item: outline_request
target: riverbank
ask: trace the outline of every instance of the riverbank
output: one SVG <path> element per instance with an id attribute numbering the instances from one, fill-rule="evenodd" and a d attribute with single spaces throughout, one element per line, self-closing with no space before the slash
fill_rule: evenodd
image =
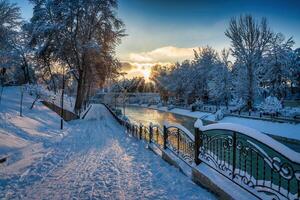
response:
<path id="1" fill-rule="evenodd" d="M 233 123 L 242 125 L 250 127 L 270 135 L 278 136 L 284 138 L 300 141 L 300 124 L 283 123 L 267 121 L 255 119 L 251 119 L 238 117 L 228 116 L 224 117 L 222 120 L 218 121 L 215 120 L 215 115 L 211 113 L 202 112 L 198 111 L 193 112 L 187 109 L 175 108 L 168 110 L 168 108 L 166 107 L 158 107 L 153 105 L 148 107 L 147 105 L 143 104 L 142 105 L 136 104 L 130 104 L 130 106 L 134 106 L 146 108 L 153 109 L 161 111 L 168 112 L 176 114 L 199 119 L 198 118 L 214 122 L 223 123 Z"/>

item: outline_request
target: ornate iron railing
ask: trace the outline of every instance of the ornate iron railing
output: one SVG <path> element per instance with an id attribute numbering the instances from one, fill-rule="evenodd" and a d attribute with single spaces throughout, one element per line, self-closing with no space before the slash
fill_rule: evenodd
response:
<path id="1" fill-rule="evenodd" d="M 195 156 L 194 153 L 194 146 L 195 142 L 194 141 L 194 137 L 192 133 L 180 125 L 176 124 L 170 124 L 166 123 L 165 122 L 164 127 L 166 134 L 166 147 L 167 147 L 171 150 L 178 156 L 190 164 L 192 164 Z"/>
<path id="2" fill-rule="evenodd" d="M 154 124 L 156 125 L 150 124 L 150 138 L 152 139 L 149 141 L 155 144 L 161 149 L 165 148 L 164 147 L 164 137 L 163 130 L 159 127 L 161 126 Z"/>
<path id="3" fill-rule="evenodd" d="M 154 144 L 162 150 L 166 148 L 170 150 L 189 165 L 203 163 L 207 165 L 249 192 L 261 199 L 288 199 L 293 200 L 300 199 L 300 154 L 292 150 L 268 136 L 256 130 L 234 124 L 214 124 L 203 126 L 202 121 L 198 119 L 195 125 L 195 136 L 182 125 L 165 123 L 162 130 L 159 125 L 151 125 L 147 126 L 130 122 L 118 117 L 109 109 L 120 124 L 124 125 L 128 133 L 138 138 Z"/>
<path id="4" fill-rule="evenodd" d="M 203 162 L 237 184 L 253 194 L 259 198 L 268 199 L 300 199 L 300 154 L 292 150 L 264 134 L 252 129 L 234 124 L 216 124 L 203 126 L 201 121 L 197 121 L 195 125 L 200 131 L 195 134 L 199 134 L 200 142 L 198 146 L 199 150 L 199 154 L 198 158 Z"/>

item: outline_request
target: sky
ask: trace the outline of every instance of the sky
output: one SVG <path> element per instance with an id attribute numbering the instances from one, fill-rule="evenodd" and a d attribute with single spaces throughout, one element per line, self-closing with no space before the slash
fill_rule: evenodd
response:
<path id="1" fill-rule="evenodd" d="M 116 14 L 125 22 L 127 36 L 122 39 L 122 43 L 117 48 L 117 56 L 124 64 L 128 77 L 145 74 L 145 70 L 149 70 L 154 64 L 158 63 L 165 64 L 193 58 L 193 49 L 207 45 L 211 46 L 219 51 L 223 48 L 230 48 L 230 41 L 224 34 L 231 18 L 239 16 L 243 14 L 250 14 L 258 19 L 266 17 L 272 30 L 276 32 L 281 32 L 287 37 L 293 37 L 296 43 L 294 47 L 300 47 L 300 0 L 249 0 L 245 1 L 239 0 L 119 0 L 119 7 Z M 25 0 L 10 0 L 20 5 L 23 17 L 29 19 L 32 14 L 32 6 Z"/>

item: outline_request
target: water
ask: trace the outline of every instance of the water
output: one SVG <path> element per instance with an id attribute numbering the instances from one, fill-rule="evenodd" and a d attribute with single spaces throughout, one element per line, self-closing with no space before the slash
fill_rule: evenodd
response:
<path id="1" fill-rule="evenodd" d="M 142 123 L 144 125 L 149 125 L 150 123 L 155 124 L 159 124 L 157 125 L 163 126 L 164 121 L 166 121 L 170 123 L 177 123 L 182 125 L 192 132 L 193 134 L 194 130 L 194 124 L 196 120 L 196 118 L 189 117 L 185 116 L 157 110 L 148 108 L 144 108 L 135 106 L 126 106 L 125 110 L 125 114 L 129 119 L 138 123 Z M 122 109 L 122 113 L 124 112 L 123 108 L 119 108 Z"/>
<path id="2" fill-rule="evenodd" d="M 196 120 L 196 118 L 180 115 L 168 112 L 161 111 L 149 108 L 144 108 L 136 106 L 126 106 L 125 110 L 125 114 L 129 119 L 134 121 L 138 123 L 142 123 L 144 125 L 149 125 L 151 121 L 154 124 L 158 124 L 162 126 L 164 121 L 167 121 L 171 123 L 177 123 L 182 125 L 192 132 L 193 134 L 194 132 L 194 124 Z M 274 136 L 270 136 L 294 150 L 298 152 L 300 152 L 300 142 L 298 141 L 288 141 L 279 137 Z M 120 107 L 120 110 L 121 108 L 123 113 L 124 109 Z"/>

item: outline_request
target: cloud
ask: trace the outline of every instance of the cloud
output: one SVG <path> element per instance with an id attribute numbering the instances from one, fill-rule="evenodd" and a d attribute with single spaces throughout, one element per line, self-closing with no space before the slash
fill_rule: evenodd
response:
<path id="1" fill-rule="evenodd" d="M 130 53 L 129 55 L 129 59 L 131 62 L 146 63 L 168 62 L 180 62 L 184 60 L 193 58 L 194 52 L 193 54 L 193 49 L 197 49 L 197 47 L 189 48 L 182 48 L 171 46 L 166 46 L 164 47 L 158 48 L 151 51 L 138 53 Z"/>
<path id="2" fill-rule="evenodd" d="M 121 72 L 122 72 L 126 73 L 125 77 L 127 78 L 131 78 L 135 77 L 144 76 L 144 71 L 151 71 L 151 68 L 155 65 L 160 65 L 169 66 L 173 64 L 168 62 L 161 63 L 163 62 L 147 63 L 129 62 L 125 61 L 127 62 L 121 62 Z"/>
<path id="3" fill-rule="evenodd" d="M 121 62 L 121 70 L 124 71 L 129 71 L 137 67 L 128 62 Z"/>

